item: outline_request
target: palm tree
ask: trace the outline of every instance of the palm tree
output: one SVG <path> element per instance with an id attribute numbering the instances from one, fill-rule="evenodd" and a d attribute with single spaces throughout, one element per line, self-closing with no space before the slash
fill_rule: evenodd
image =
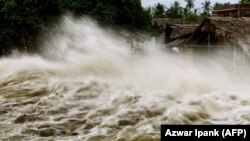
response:
<path id="1" fill-rule="evenodd" d="M 196 0 L 185 0 L 187 4 L 186 7 L 188 10 L 189 12 L 194 6 L 194 1 Z"/>
<path id="2" fill-rule="evenodd" d="M 180 8 L 181 7 L 179 2 L 177 1 L 175 1 L 174 4 L 171 5 L 176 8 Z"/>
<path id="3" fill-rule="evenodd" d="M 166 7 L 162 4 L 159 3 L 155 5 L 153 15 L 155 17 L 161 18 L 164 17 L 165 8 Z"/>
<path id="4" fill-rule="evenodd" d="M 177 1 L 175 1 L 172 5 L 171 3 L 171 7 L 166 11 L 167 16 L 170 18 L 181 18 L 182 14 L 182 8 L 179 2 Z"/>
<path id="5" fill-rule="evenodd" d="M 211 3 L 210 0 L 206 0 L 203 4 L 202 2 L 203 14 L 205 16 L 209 16 L 212 9 Z"/>
<path id="6" fill-rule="evenodd" d="M 214 5 L 214 7 L 217 6 L 222 6 L 224 4 L 222 4 L 218 2 L 217 1 Z"/>

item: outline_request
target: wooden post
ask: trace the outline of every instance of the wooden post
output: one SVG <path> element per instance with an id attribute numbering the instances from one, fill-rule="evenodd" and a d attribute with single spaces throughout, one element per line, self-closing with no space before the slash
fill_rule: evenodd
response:
<path id="1" fill-rule="evenodd" d="M 208 56 L 209 54 L 209 48 L 211 44 L 211 38 L 210 31 L 211 33 L 210 28 L 210 20 L 209 22 L 209 26 L 208 39 Z"/>
<path id="2" fill-rule="evenodd" d="M 240 10 L 241 12 L 240 8 L 240 4 L 238 4 L 238 17 L 239 19 L 241 17 Z"/>

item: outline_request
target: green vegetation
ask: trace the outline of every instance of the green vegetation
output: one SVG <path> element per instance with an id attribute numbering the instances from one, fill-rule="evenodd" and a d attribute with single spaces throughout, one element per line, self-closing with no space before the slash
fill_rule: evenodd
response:
<path id="1" fill-rule="evenodd" d="M 179 2 L 177 1 L 176 0 L 166 12 L 166 17 L 176 19 L 177 18 L 181 18 L 182 16 L 183 11 L 182 7 L 181 7 Z"/>
<path id="2" fill-rule="evenodd" d="M 212 9 L 211 3 L 210 0 L 205 0 L 202 4 L 203 13 L 201 14 L 204 16 L 209 16 Z"/>
<path id="3" fill-rule="evenodd" d="M 186 7 L 189 12 L 193 7 L 194 9 L 194 0 L 185 0 L 186 4 L 187 3 Z"/>
<path id="4" fill-rule="evenodd" d="M 155 24 L 151 25 L 151 18 L 166 18 L 181 19 L 182 22 L 187 23 L 197 23 L 202 17 L 210 16 L 212 7 L 210 0 L 205 0 L 202 4 L 202 11 L 198 11 L 195 9 L 194 0 L 185 0 L 187 6 L 182 7 L 180 3 L 176 0 L 169 8 L 162 4 L 158 3 L 153 7 L 143 8 L 141 4 L 141 0 L 0 0 L 0 54 L 17 47 L 20 50 L 28 49 L 32 50 L 36 48 L 37 37 L 39 37 L 39 34 L 44 32 L 48 27 L 53 26 L 64 13 L 71 12 L 75 16 L 80 16 L 85 15 L 90 16 L 101 23 L 109 25 L 116 25 L 131 29 L 137 29 L 151 32 L 154 35 L 158 35 L 162 30 Z M 240 3 L 249 3 L 250 0 L 241 0 Z M 223 5 L 231 4 L 227 3 L 222 4 L 217 2 L 214 6 Z"/>
<path id="5" fill-rule="evenodd" d="M 163 4 L 157 3 L 159 4 L 156 4 L 153 10 L 154 11 L 153 14 L 154 17 L 163 18 L 165 13 L 165 6 Z"/>
<path id="6" fill-rule="evenodd" d="M 145 29 L 149 27 L 151 23 L 151 14 L 150 9 L 144 9 L 141 5 L 141 0 L 0 0 L 0 48 L 1 46 L 0 52 L 4 50 L 7 51 L 11 49 L 16 47 L 20 50 L 26 48 L 31 49 L 35 47 L 35 42 L 40 33 L 44 31 L 46 27 L 50 26 L 59 19 L 59 17 L 67 12 L 72 12 L 75 16 L 88 15 L 92 17 L 98 21 L 104 24 L 113 24 L 126 27 L 127 28 Z"/>
<path id="7" fill-rule="evenodd" d="M 245 4 L 250 3 L 250 0 L 240 0 L 241 5 L 242 4 Z"/>
<path id="8" fill-rule="evenodd" d="M 200 13 L 197 12 L 197 9 L 194 8 L 194 1 L 196 0 L 185 0 L 186 4 L 186 6 L 182 8 L 179 2 L 180 1 L 176 1 L 172 4 L 171 4 L 170 8 L 167 8 L 163 5 L 159 3 L 154 6 L 153 10 L 153 17 L 158 18 L 162 18 L 162 17 L 166 18 L 181 19 L 185 21 L 185 23 L 197 23 L 197 22 L 200 18 L 210 16 L 212 8 L 210 0 L 205 0 L 202 4 L 202 12 Z M 215 6 L 222 5 L 224 5 L 217 2 L 215 5 Z M 163 10 L 166 9 L 165 14 L 162 13 L 164 13 Z M 225 4 L 227 4 L 226 2 Z"/>
<path id="9" fill-rule="evenodd" d="M 43 29 L 44 26 L 46 22 L 52 22 L 54 18 L 53 17 L 59 14 L 59 10 L 58 5 L 55 0 L 26 0 L 22 1 L 18 0 L 1 0 L 0 3 L 0 41 L 1 45 L 6 44 L 11 45 L 18 44 L 16 45 L 22 44 L 26 46 L 27 41 L 30 41 L 38 34 L 39 30 Z"/>

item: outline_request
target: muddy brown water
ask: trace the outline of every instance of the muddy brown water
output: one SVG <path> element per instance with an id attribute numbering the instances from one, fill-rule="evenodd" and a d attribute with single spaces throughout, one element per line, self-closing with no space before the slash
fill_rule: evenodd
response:
<path id="1" fill-rule="evenodd" d="M 146 54 L 141 55 L 131 54 L 131 50 L 121 37 L 114 35 L 111 30 L 103 29 L 90 20 L 83 19 L 77 20 L 66 16 L 58 28 L 59 32 L 44 44 L 44 54 L 38 55 L 14 55 L 0 60 L 0 140 L 11 141 L 32 140 L 36 141 L 51 140 L 69 140 L 108 141 L 112 140 L 121 141 L 160 141 L 160 124 L 250 124 L 250 100 L 249 96 L 250 88 L 249 70 L 247 66 L 240 68 L 219 64 L 217 59 L 202 59 L 197 62 L 187 58 L 158 50 L 150 47 L 150 43 L 145 43 Z M 226 62 L 229 60 L 222 57 L 220 62 Z"/>

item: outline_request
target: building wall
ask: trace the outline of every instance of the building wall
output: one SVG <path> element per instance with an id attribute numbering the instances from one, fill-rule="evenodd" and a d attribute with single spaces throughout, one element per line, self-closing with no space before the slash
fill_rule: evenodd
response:
<path id="1" fill-rule="evenodd" d="M 240 5 L 240 17 L 250 17 L 250 5 Z"/>
<path id="2" fill-rule="evenodd" d="M 214 7 L 212 16 L 215 17 L 236 17 L 234 18 L 241 17 L 250 17 L 250 4 L 244 4 L 238 5 L 240 4 L 236 4 L 232 5 L 218 6 Z"/>
<path id="3" fill-rule="evenodd" d="M 238 5 L 236 4 L 232 4 L 234 5 L 225 5 L 213 7 L 215 8 L 212 10 L 216 11 L 227 10 L 233 9 L 237 9 Z"/>
<path id="4" fill-rule="evenodd" d="M 211 16 L 216 17 L 233 17 L 237 18 L 238 16 L 238 11 L 236 10 L 232 10 L 230 11 L 220 11 L 212 14 L 214 15 Z"/>

